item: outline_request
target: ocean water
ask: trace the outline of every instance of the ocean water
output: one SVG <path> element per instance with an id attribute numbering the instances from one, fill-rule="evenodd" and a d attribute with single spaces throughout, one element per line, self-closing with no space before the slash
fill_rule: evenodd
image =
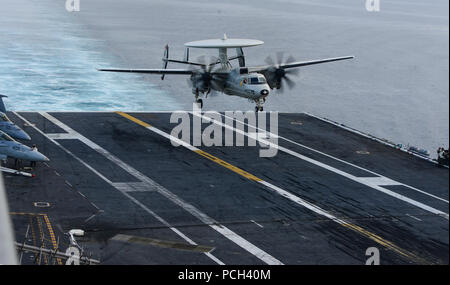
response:
<path id="1" fill-rule="evenodd" d="M 166 91 L 155 87 L 150 83 L 133 76 L 121 75 L 96 71 L 97 68 L 109 66 L 119 59 L 103 52 L 106 43 L 101 39 L 93 38 L 83 31 L 83 26 L 69 17 L 63 6 L 59 10 L 45 2 L 19 0 L 2 3 L 0 13 L 0 93 L 9 96 L 4 100 L 8 110 L 31 111 L 93 111 L 126 110 L 144 111 L 151 110 L 168 110 L 178 105 Z M 21 17 L 17 18 L 20 11 Z"/>
<path id="2" fill-rule="evenodd" d="M 265 45 L 245 50 L 247 65 L 261 65 L 267 56 L 282 51 L 298 60 L 305 60 L 348 55 L 356 55 L 354 60 L 313 66 L 302 68 L 295 88 L 282 93 L 272 92 L 264 107 L 266 111 L 295 112 L 308 112 L 331 119 L 367 133 L 402 144 L 408 144 L 427 149 L 435 156 L 435 150 L 440 146 L 448 147 L 449 141 L 449 27 L 448 0 L 380 0 L 381 12 L 367 12 L 364 0 L 230 0 L 226 1 L 210 0 L 81 0 L 81 11 L 70 13 L 65 10 L 65 1 L 3 0 L 0 9 L 0 93 L 11 96 L 5 102 L 11 110 L 63 110 L 92 111 L 115 110 L 142 111 L 192 109 L 193 96 L 183 76 L 169 76 L 163 81 L 156 75 L 140 75 L 96 72 L 97 67 L 137 68 L 160 68 L 164 44 L 169 43 L 171 57 L 182 59 L 184 42 L 220 37 L 225 33 L 231 38 L 252 38 L 265 41 Z M 254 104 L 244 99 L 220 95 L 203 100 L 205 110 L 253 110 Z M 193 59 L 204 52 L 200 50 L 191 50 Z M 169 64 L 173 68 L 184 66 Z"/>

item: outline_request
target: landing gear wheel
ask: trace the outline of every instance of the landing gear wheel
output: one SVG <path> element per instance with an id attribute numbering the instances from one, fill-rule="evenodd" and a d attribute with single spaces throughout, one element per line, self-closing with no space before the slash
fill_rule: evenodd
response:
<path id="1" fill-rule="evenodd" d="M 263 112 L 261 111 L 263 111 L 263 107 L 261 107 L 263 106 L 259 107 L 259 111 Z"/>
<path id="2" fill-rule="evenodd" d="M 203 107 L 203 103 L 202 99 L 198 99 L 197 98 L 196 103 L 199 104 L 200 109 L 204 108 Z"/>
<path id="3" fill-rule="evenodd" d="M 259 111 L 259 107 L 257 106 L 255 106 L 255 112 L 258 112 Z"/>

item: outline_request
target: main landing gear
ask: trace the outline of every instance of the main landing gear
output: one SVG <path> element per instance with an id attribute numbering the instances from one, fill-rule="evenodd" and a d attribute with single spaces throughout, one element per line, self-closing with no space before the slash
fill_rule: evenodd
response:
<path id="1" fill-rule="evenodd" d="M 199 99 L 199 92 L 198 88 L 196 88 L 195 93 L 195 104 L 196 102 L 200 109 L 204 108 L 203 107 L 203 100 L 201 99 Z"/>

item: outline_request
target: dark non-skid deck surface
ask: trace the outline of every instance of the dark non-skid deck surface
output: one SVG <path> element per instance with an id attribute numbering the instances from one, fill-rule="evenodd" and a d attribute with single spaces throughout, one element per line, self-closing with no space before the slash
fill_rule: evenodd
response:
<path id="1" fill-rule="evenodd" d="M 33 126 L 24 127 L 38 147 L 51 161 L 34 169 L 36 177 L 32 179 L 4 174 L 11 214 L 16 231 L 16 240 L 22 242 L 28 224 L 32 221 L 36 232 L 29 242 L 40 246 L 39 235 L 51 230 L 66 243 L 63 233 L 74 228 L 83 228 L 87 235 L 81 239 L 82 245 L 104 264 L 263 264 L 277 261 L 286 264 L 365 264 L 367 247 L 378 247 L 382 264 L 410 264 L 421 263 L 448 264 L 449 243 L 448 226 L 449 170 L 430 163 L 304 114 L 279 114 L 279 145 L 288 151 L 279 151 L 275 157 L 259 158 L 259 147 L 210 147 L 198 146 L 201 150 L 228 164 L 217 163 L 185 147 L 174 147 L 168 139 L 116 113 L 48 113 L 60 122 L 52 122 L 38 113 L 8 113 L 13 121 L 23 126 L 22 116 L 46 135 L 40 134 Z M 176 124 L 169 124 L 170 113 L 127 113 L 169 135 Z M 274 188 L 286 191 L 352 225 L 346 226 L 281 195 Z M 162 242 L 149 244 L 126 242 L 111 239 L 118 234 L 149 238 Z M 231 164 L 274 186 L 269 188 L 230 169 Z M 356 179 L 390 178 L 396 182 L 372 186 Z M 78 134 L 55 140 L 59 145 L 50 140 L 51 134 L 64 133 L 64 124 Z M 185 245 L 190 243 L 215 248 L 207 254 Z M 50 208 L 34 207 L 33 202 L 50 202 Z M 45 246 L 52 248 L 55 244 L 47 240 Z M 23 262 L 33 262 L 30 254 Z M 101 148 L 96 150 L 90 141 Z"/>

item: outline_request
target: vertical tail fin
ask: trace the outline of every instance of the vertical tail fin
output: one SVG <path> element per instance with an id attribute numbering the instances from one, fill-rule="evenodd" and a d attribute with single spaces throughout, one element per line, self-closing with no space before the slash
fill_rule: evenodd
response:
<path id="1" fill-rule="evenodd" d="M 185 49 L 184 56 L 184 60 L 185 62 L 189 62 L 189 49 L 187 46 Z"/>
<path id="2" fill-rule="evenodd" d="M 0 93 L 0 112 L 6 113 L 6 109 L 2 98 L 5 97 L 9 97 L 5 95 L 1 95 Z"/>
<path id="3" fill-rule="evenodd" d="M 241 67 L 245 67 L 245 58 L 244 53 L 242 47 L 238 47 L 240 48 L 236 48 L 236 53 L 238 57 L 239 65 Z"/>
<path id="4" fill-rule="evenodd" d="M 167 43 L 164 50 L 163 58 L 162 59 L 163 63 L 163 67 L 161 68 L 166 69 L 168 64 L 169 51 L 169 47 Z M 161 77 L 161 80 L 164 80 L 165 75 L 164 73 Z"/>

